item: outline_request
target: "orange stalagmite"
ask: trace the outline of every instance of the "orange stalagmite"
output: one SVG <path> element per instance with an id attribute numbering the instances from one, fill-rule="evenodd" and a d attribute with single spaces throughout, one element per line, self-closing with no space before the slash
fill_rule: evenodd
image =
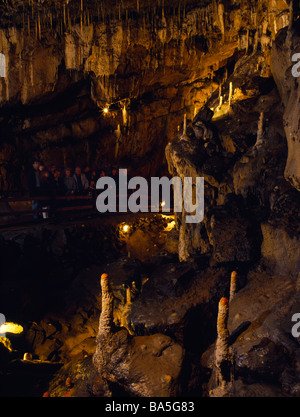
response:
<path id="1" fill-rule="evenodd" d="M 104 273 L 101 277 L 102 300 L 102 309 L 100 317 L 99 326 L 99 335 L 102 335 L 110 333 L 113 325 L 113 299 L 114 299 L 109 280 L 108 274 Z"/>
<path id="2" fill-rule="evenodd" d="M 230 291 L 230 296 L 229 300 L 232 301 L 237 291 L 237 289 L 238 275 L 236 271 L 233 271 L 231 274 Z"/>
<path id="3" fill-rule="evenodd" d="M 229 340 L 229 333 L 227 325 L 228 321 L 229 311 L 229 300 L 224 297 L 220 299 L 219 305 L 217 323 L 217 338 L 215 354 L 215 363 L 217 374 L 217 378 L 219 386 L 222 387 L 230 380 L 230 363 Z"/>
<path id="4" fill-rule="evenodd" d="M 217 323 L 217 327 L 218 339 L 219 337 L 223 339 L 227 338 L 227 332 L 228 334 L 227 325 L 229 309 L 228 304 L 229 306 L 229 302 L 227 298 L 224 297 L 220 299 L 219 306 Z"/>
<path id="5" fill-rule="evenodd" d="M 219 306 L 217 322 L 217 333 L 218 337 L 217 342 L 217 352 L 219 347 L 220 349 L 220 356 L 224 356 L 223 354 L 227 355 L 225 351 L 228 345 L 228 342 L 229 334 L 227 326 L 229 311 L 229 302 L 227 298 L 224 297 L 220 299 Z"/>

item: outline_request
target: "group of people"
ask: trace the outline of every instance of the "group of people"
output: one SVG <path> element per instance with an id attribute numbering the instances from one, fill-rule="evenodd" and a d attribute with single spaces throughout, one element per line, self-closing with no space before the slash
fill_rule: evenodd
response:
<path id="1" fill-rule="evenodd" d="M 97 181 L 101 177 L 106 176 L 106 173 L 104 169 L 98 170 L 92 170 L 88 165 L 83 169 L 78 166 L 74 169 L 74 173 L 69 167 L 63 170 L 59 169 L 53 164 L 48 168 L 38 160 L 33 161 L 32 168 L 28 171 L 27 181 L 29 193 L 31 197 L 48 196 L 53 197 L 57 196 L 80 195 L 86 195 L 95 190 Z M 112 168 L 110 174 L 111 176 L 115 176 L 117 172 L 116 168 Z"/>
<path id="2" fill-rule="evenodd" d="M 55 197 L 63 196 L 82 195 L 87 195 L 92 194 L 96 187 L 97 180 L 102 177 L 107 175 L 104 169 L 94 170 L 87 166 L 83 169 L 79 166 L 75 167 L 74 172 L 69 168 L 63 170 L 59 169 L 53 164 L 47 167 L 39 160 L 34 160 L 27 176 L 27 183 L 30 197 L 34 198 L 32 207 L 34 212 L 34 218 L 36 219 L 40 217 L 39 210 L 42 208 L 50 208 L 53 213 L 57 207 L 58 202 L 55 202 Z M 49 200 L 43 203 L 43 207 L 39 200 L 34 200 L 35 197 L 49 197 Z M 117 173 L 117 169 L 111 168 L 109 175 L 115 177 Z M 43 214 L 43 217 L 48 217 L 48 214 Z"/>

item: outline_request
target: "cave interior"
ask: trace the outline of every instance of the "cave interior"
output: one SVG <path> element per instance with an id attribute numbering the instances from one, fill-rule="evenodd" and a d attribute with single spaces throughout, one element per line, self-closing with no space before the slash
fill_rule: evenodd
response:
<path id="1" fill-rule="evenodd" d="M 300 397 L 300 238 L 300 71 L 300 9 L 298 0 L 2 0 L 0 8 L 0 397 Z M 187 192 L 180 196 L 183 209 L 178 211 L 170 204 L 175 201 L 175 187 L 167 205 L 162 191 L 155 211 L 149 202 L 151 187 L 134 201 L 141 210 L 121 210 L 120 187 L 116 212 L 101 212 L 97 204 L 101 178 L 114 178 L 118 184 L 125 169 L 129 178 L 149 184 L 153 178 L 178 179 L 191 179 L 191 194 L 197 187 L 197 178 L 204 179 L 202 221 L 188 222 Z M 66 188 L 65 170 L 70 170 L 75 189 L 53 189 L 52 179 Z M 37 161 L 35 190 L 47 190 L 32 195 L 28 178 Z M 133 202 L 134 186 L 127 196 Z M 89 182 L 84 186 L 82 174 Z"/>

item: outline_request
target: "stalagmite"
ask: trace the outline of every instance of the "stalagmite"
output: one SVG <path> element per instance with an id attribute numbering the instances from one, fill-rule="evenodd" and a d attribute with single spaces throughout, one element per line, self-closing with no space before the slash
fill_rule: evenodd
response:
<path id="1" fill-rule="evenodd" d="M 217 382 L 219 387 L 224 388 L 226 383 L 230 381 L 230 363 L 229 340 L 229 333 L 227 325 L 228 321 L 229 311 L 229 302 L 227 298 L 223 297 L 219 302 L 217 324 L 217 339 L 215 353 L 215 363 L 217 374 Z"/>
<path id="2" fill-rule="evenodd" d="M 113 299 L 114 299 L 112 290 L 110 285 L 109 278 L 107 274 L 102 274 L 101 277 L 102 302 L 102 309 L 99 322 L 99 328 L 98 335 L 103 335 L 108 334 L 111 332 L 113 324 Z"/>
<path id="3" fill-rule="evenodd" d="M 115 155 L 115 160 L 117 160 L 119 150 L 119 146 L 121 142 L 121 128 L 119 123 L 118 126 L 118 127 L 116 131 L 115 130 L 116 138 Z"/>
<path id="4" fill-rule="evenodd" d="M 230 296 L 229 301 L 232 301 L 237 291 L 237 279 L 238 275 L 236 271 L 234 271 L 231 273 L 230 290 Z"/>
<path id="5" fill-rule="evenodd" d="M 132 305 L 131 294 L 131 288 L 129 287 L 127 287 L 126 292 L 126 304 L 128 305 Z"/>
<path id="6" fill-rule="evenodd" d="M 124 107 L 123 105 L 122 109 L 123 125 L 126 126 L 127 126 L 128 120 L 128 115 L 126 107 L 126 104 L 124 104 Z"/>
<path id="7" fill-rule="evenodd" d="M 219 104 L 216 110 L 217 112 L 221 110 L 223 103 L 223 96 L 220 96 L 219 103 Z"/>
<path id="8" fill-rule="evenodd" d="M 188 115 L 184 114 L 183 130 L 183 132 L 180 138 L 180 140 L 184 140 L 189 141 L 189 137 L 187 135 L 187 116 Z"/>
<path id="9" fill-rule="evenodd" d="M 127 330 L 130 335 L 134 335 L 134 327 L 130 319 L 130 316 L 132 308 L 132 291 L 134 295 L 136 291 L 136 289 L 133 284 L 132 288 L 128 287 L 126 288 L 124 284 L 122 284 L 122 292 L 125 292 L 125 296 L 124 298 L 122 294 L 122 301 L 118 307 L 116 309 L 114 313 L 115 317 L 115 320 L 118 326 L 127 329 Z M 128 257 L 130 257 L 130 252 L 128 252 Z"/>
<path id="10" fill-rule="evenodd" d="M 31 353 L 25 352 L 27 353 L 24 353 L 23 357 L 23 361 L 32 361 L 33 358 Z"/>
<path id="11" fill-rule="evenodd" d="M 257 136 L 257 140 L 255 146 L 255 148 L 257 148 L 263 145 L 264 135 L 264 112 L 261 112 L 258 124 Z"/>
<path id="12" fill-rule="evenodd" d="M 5 78 L 6 76 L 6 62 L 5 55 L 1 53 L 0 54 L 0 77 L 1 77 Z"/>

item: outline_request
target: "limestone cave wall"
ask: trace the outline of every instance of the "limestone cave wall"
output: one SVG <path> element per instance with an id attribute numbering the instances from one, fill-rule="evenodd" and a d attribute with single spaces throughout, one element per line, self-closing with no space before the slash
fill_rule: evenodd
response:
<path id="1" fill-rule="evenodd" d="M 25 190 L 24 174 L 33 156 L 42 159 L 44 163 L 54 163 L 59 166 L 87 164 L 97 167 L 108 165 L 122 166 L 146 176 L 168 173 L 163 149 L 176 132 L 186 113 L 190 120 L 207 100 L 226 80 L 232 71 L 237 58 L 259 48 L 260 76 L 270 76 L 270 46 L 276 35 L 289 21 L 288 3 L 284 1 L 251 1 L 199 2 L 187 1 L 183 3 L 139 1 L 135 2 L 125 1 L 119 6 L 103 1 L 37 2 L 32 0 L 29 4 L 15 1 L 1 4 L 0 52 L 5 56 L 5 77 L 0 78 L 0 104 L 1 108 L 0 129 L 0 165 L 1 169 L 0 186 L 2 192 Z M 110 113 L 104 116 L 102 109 L 110 104 Z"/>

